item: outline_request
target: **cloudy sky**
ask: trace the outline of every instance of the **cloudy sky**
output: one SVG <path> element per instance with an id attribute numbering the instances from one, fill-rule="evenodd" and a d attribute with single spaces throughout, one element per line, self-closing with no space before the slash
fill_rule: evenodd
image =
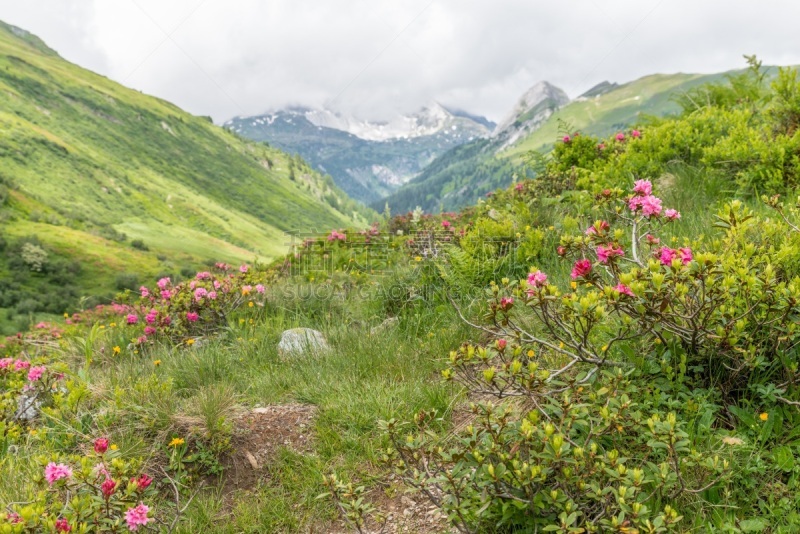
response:
<path id="1" fill-rule="evenodd" d="M 714 72 L 743 66 L 742 54 L 756 53 L 768 64 L 800 64 L 800 41 L 797 30 L 800 2 L 765 0 L 145 0 L 0 0 L 0 19 L 36 33 L 64 57 L 122 83 L 169 100 L 196 114 L 211 115 L 218 123 L 236 115 L 250 115 L 289 105 L 326 106 L 365 118 L 383 118 L 436 101 L 499 120 L 526 89 L 541 79 L 550 81 L 575 96 L 602 80 L 623 82 L 654 72 Z"/>

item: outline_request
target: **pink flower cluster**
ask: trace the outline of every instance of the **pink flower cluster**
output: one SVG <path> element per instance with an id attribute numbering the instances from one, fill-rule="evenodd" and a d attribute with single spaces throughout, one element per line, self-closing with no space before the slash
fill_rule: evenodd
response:
<path id="1" fill-rule="evenodd" d="M 43 376 L 46 370 L 46 366 L 35 366 L 30 368 L 27 377 L 28 381 L 32 382 L 37 381 Z"/>
<path id="2" fill-rule="evenodd" d="M 647 218 L 657 217 L 661 215 L 663 210 L 661 199 L 652 195 L 652 185 L 650 181 L 646 180 L 636 180 L 633 189 L 634 195 L 628 201 L 628 206 L 631 211 L 635 213 L 640 212 Z M 676 210 L 672 209 L 668 209 L 664 212 L 665 218 L 671 221 L 680 218 L 680 213 Z"/>
<path id="3" fill-rule="evenodd" d="M 64 464 L 57 464 L 53 462 L 49 462 L 45 468 L 45 478 L 51 486 L 59 480 L 70 478 L 73 473 L 72 469 L 68 466 Z"/>
<path id="4" fill-rule="evenodd" d="M 134 531 L 138 530 L 139 526 L 146 526 L 150 521 L 151 523 L 155 519 L 147 517 L 150 510 L 148 506 L 141 503 L 135 507 L 129 508 L 125 513 L 125 519 L 129 530 Z"/>
<path id="5" fill-rule="evenodd" d="M 343 233 L 335 230 L 332 230 L 328 237 L 327 236 L 327 241 L 331 242 L 336 241 L 346 241 L 346 234 Z"/>
<path id="6" fill-rule="evenodd" d="M 684 266 L 693 261 L 693 255 L 691 249 L 687 247 L 681 248 L 676 250 L 668 247 L 662 247 L 658 252 L 660 262 L 666 266 L 670 266 L 675 258 L 679 258 Z"/>
<path id="7" fill-rule="evenodd" d="M 31 363 L 24 360 L 8 358 L 0 359 L 0 370 L 18 371 L 30 368 Z"/>
<path id="8" fill-rule="evenodd" d="M 529 285 L 535 288 L 540 288 L 545 286 L 547 282 L 547 275 L 538 270 L 529 274 L 527 280 Z"/>
<path id="9" fill-rule="evenodd" d="M 571 272 L 571 277 L 574 279 L 585 277 L 592 272 L 592 264 L 590 260 L 586 259 L 576 261 Z"/>
<path id="10" fill-rule="evenodd" d="M 624 252 L 622 248 L 613 244 L 610 244 L 606 246 L 598 246 L 596 252 L 597 252 L 598 260 L 601 264 L 606 264 L 615 257 L 624 255 Z"/>
<path id="11" fill-rule="evenodd" d="M 606 232 L 610 229 L 610 224 L 606 221 L 602 220 L 596 222 L 585 231 L 585 234 L 589 236 L 602 234 Z"/>

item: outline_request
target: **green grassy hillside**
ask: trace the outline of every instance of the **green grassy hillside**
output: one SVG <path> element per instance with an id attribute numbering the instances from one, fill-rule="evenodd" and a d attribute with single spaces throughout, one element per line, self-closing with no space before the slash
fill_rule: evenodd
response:
<path id="1" fill-rule="evenodd" d="M 688 74 L 678 73 L 649 75 L 623 85 L 601 84 L 602 90 L 593 96 L 580 97 L 563 107 L 551 116 L 536 130 L 507 148 L 500 150 L 498 145 L 486 140 L 480 140 L 448 151 L 435 160 L 417 177 L 385 200 L 395 213 L 406 212 L 420 206 L 427 211 L 450 210 L 470 205 L 490 191 L 507 186 L 516 178 L 521 179 L 531 174 L 524 161 L 532 151 L 545 152 L 551 150 L 554 143 L 564 135 L 563 129 L 567 127 L 572 132 L 580 131 L 585 134 L 604 136 L 639 123 L 648 116 L 663 117 L 677 112 L 679 108 L 673 100 L 674 95 L 684 93 L 694 87 L 724 79 L 727 73 L 705 74 Z M 774 69 L 768 69 L 767 73 L 774 73 Z"/>
<path id="2" fill-rule="evenodd" d="M 49 256 L 48 266 L 62 262 L 75 262 L 68 284 L 76 295 L 106 294 L 126 284 L 116 280 L 120 273 L 135 272 L 141 277 L 178 272 L 208 261 L 239 261 L 266 260 L 285 252 L 286 231 L 324 231 L 334 227 L 365 224 L 368 213 L 300 159 L 261 144 L 249 142 L 211 123 L 210 119 L 192 116 L 169 103 L 125 87 L 65 61 L 35 37 L 20 29 L 0 23 L 0 230 L 6 245 L 0 259 L 0 309 L 18 306 L 26 289 L 37 288 L 54 277 L 48 268 L 12 276 L 14 244 L 33 239 Z M 22 307 L 24 313 L 37 306 Z"/>

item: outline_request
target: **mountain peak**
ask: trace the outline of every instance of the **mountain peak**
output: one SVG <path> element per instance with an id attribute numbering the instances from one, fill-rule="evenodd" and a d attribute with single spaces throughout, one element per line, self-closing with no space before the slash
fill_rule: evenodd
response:
<path id="1" fill-rule="evenodd" d="M 522 95 L 510 114 L 496 126 L 492 136 L 503 140 L 503 147 L 511 145 L 517 140 L 535 129 L 556 110 L 569 102 L 569 98 L 563 90 L 546 81 L 540 81 L 535 84 Z"/>

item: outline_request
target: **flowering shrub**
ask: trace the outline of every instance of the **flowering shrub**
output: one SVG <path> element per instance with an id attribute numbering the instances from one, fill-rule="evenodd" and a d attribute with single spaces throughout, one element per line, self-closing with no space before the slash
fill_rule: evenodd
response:
<path id="1" fill-rule="evenodd" d="M 727 492 L 731 459 L 720 449 L 702 455 L 691 445 L 687 423 L 673 407 L 667 409 L 655 392 L 691 386 L 712 390 L 729 412 L 719 414 L 723 421 L 744 417 L 748 407 L 798 402 L 797 320 L 800 315 L 800 278 L 788 277 L 780 266 L 788 248 L 787 237 L 767 243 L 752 240 L 752 227 L 778 234 L 793 230 L 790 222 L 758 221 L 737 201 L 724 206 L 717 218 L 724 235 L 702 248 L 665 246 L 658 237 L 665 225 L 678 224 L 680 212 L 662 205 L 649 181 L 639 179 L 628 193 L 615 189 L 604 190 L 595 198 L 601 218 L 577 235 L 562 236 L 557 255 L 571 264 L 570 287 L 564 290 L 551 283 L 547 273 L 533 268 L 526 279 L 491 284 L 486 326 L 476 325 L 490 340 L 484 347 L 467 344 L 452 353 L 443 378 L 460 382 L 473 396 L 497 400 L 472 404 L 472 421 L 455 438 L 443 441 L 429 428 L 436 415 L 421 412 L 412 425 L 391 421 L 385 425 L 394 446 L 386 454 L 410 485 L 424 490 L 462 532 L 476 532 L 499 524 L 570 531 L 622 531 L 661 532 L 679 529 L 678 500 L 710 490 Z"/>
<path id="2" fill-rule="evenodd" d="M 211 334 L 227 324 L 228 316 L 242 305 L 263 305 L 266 279 L 266 275 L 247 265 L 242 265 L 236 270 L 225 264 L 217 263 L 214 273 L 206 271 L 200 272 L 191 280 L 174 284 L 170 278 L 161 278 L 153 289 L 143 286 L 139 289 L 140 299 L 124 317 L 126 323 L 141 329 L 136 343 L 142 344 L 153 338 L 168 338 L 176 341 L 188 337 Z"/>
<path id="3" fill-rule="evenodd" d="M 91 450 L 82 456 L 73 456 L 66 459 L 41 461 L 42 475 L 39 482 L 43 489 L 28 499 L 19 499 L 26 504 L 13 505 L 4 513 L 0 513 L 0 532 L 99 532 L 146 531 L 155 520 L 150 506 L 144 503 L 152 501 L 155 495 L 152 478 L 139 470 L 140 462 L 123 460 L 104 437 L 93 441 Z"/>

